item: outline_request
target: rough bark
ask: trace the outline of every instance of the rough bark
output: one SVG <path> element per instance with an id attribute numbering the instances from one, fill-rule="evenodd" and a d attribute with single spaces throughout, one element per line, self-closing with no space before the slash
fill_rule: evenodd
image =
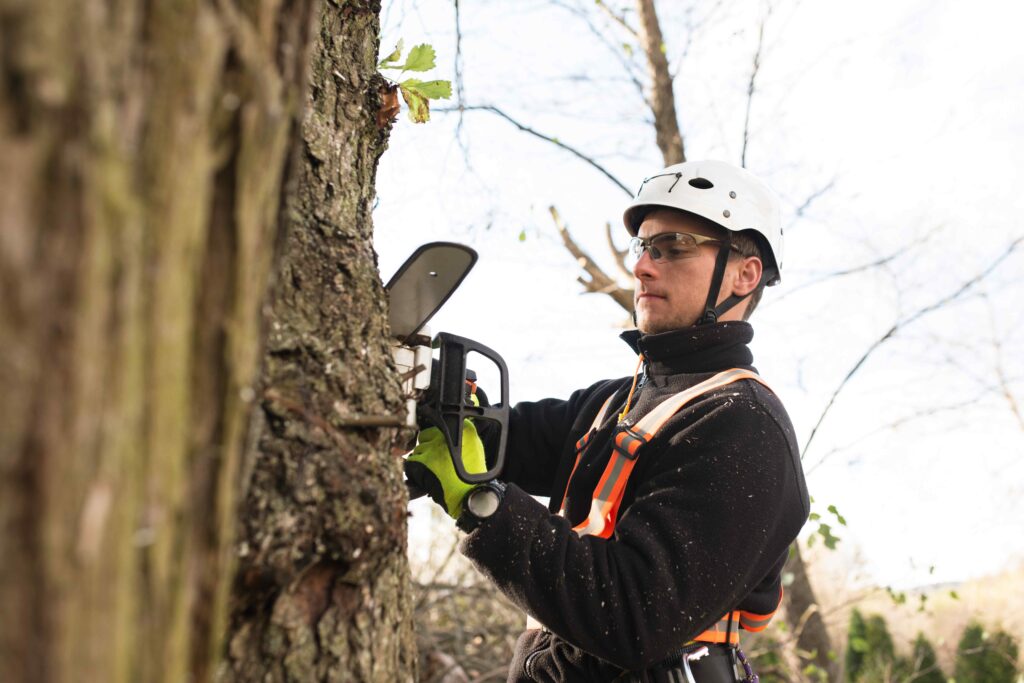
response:
<path id="1" fill-rule="evenodd" d="M 387 137 L 375 124 L 381 80 L 376 71 L 379 6 L 351 3 L 327 7 L 317 34 L 294 193 L 288 200 L 285 220 L 289 225 L 275 284 L 260 394 L 263 418 L 256 424 L 257 442 L 243 510 L 239 549 L 239 572 L 234 591 L 229 661 L 223 680 L 298 681 L 400 681 L 413 679 L 416 656 L 411 624 L 408 566 L 405 561 L 407 500 L 398 459 L 390 455 L 391 430 L 345 428 L 352 417 L 398 416 L 404 408 L 390 359 L 383 293 L 372 248 L 371 212 L 374 175 Z"/>
<path id="2" fill-rule="evenodd" d="M 234 556 L 239 487 L 262 353 L 263 308 L 274 252 L 285 231 L 280 207 L 293 154 L 305 91 L 308 56 L 319 9 L 313 0 L 0 0 L 0 386 L 0 677 L 3 681 L 209 681 L 223 652 Z M 322 600 L 314 586 L 333 586 L 321 623 L 335 615 L 351 643 L 370 638 L 378 615 L 402 598 L 404 565 L 396 540 L 405 530 L 392 473 L 365 474 L 352 464 L 360 458 L 381 466 L 373 435 L 356 434 L 320 457 L 346 462 L 345 478 L 359 492 L 382 483 L 393 487 L 365 506 L 384 533 L 347 531 L 345 552 L 322 552 L 345 544 L 320 540 L 301 557 L 322 553 L 332 561 L 303 567 L 308 582 L 289 595 Z M 315 281 L 329 266 L 342 290 L 365 288 L 336 302 L 338 335 L 320 340 L 314 330 L 329 319 L 314 308 L 300 308 L 291 319 L 309 315 L 308 327 L 293 326 L 296 356 L 315 347 L 345 360 L 345 368 L 329 386 L 344 409 L 360 409 L 387 395 L 377 348 L 366 337 L 382 337 L 379 285 L 368 284 L 374 263 L 366 243 L 365 210 L 319 217 L 296 210 L 287 213 L 295 233 L 334 234 L 333 265 L 301 266 L 287 277 Z M 310 144 L 307 119 L 303 150 L 348 204 L 364 207 L 383 136 L 371 127 L 376 84 L 370 78 L 377 5 L 353 2 L 325 6 L 331 32 L 354 43 L 329 55 L 338 64 L 320 69 L 350 83 L 331 106 L 343 118 L 364 120 L 345 146 L 325 132 L 320 149 Z M 264 486 L 285 490 L 305 458 L 280 468 L 280 480 L 254 476 L 249 492 Z M 362 511 L 347 494 L 323 505 L 351 524 Z M 270 422 L 314 442 L 318 437 L 268 407 Z M 377 575 L 344 567 L 359 550 L 376 559 Z M 345 622 L 337 603 L 365 609 Z M 353 590 L 334 581 L 337 575 L 367 582 Z M 368 382 L 358 371 L 367 356 L 375 369 Z M 287 342 L 278 337 L 273 348 L 288 357 Z M 268 672 L 275 652 L 259 652 Z M 310 365 L 291 364 L 294 372 L 312 371 Z M 275 452 L 285 461 L 285 442 Z"/>
<path id="3" fill-rule="evenodd" d="M 639 35 L 647 61 L 650 83 L 650 107 L 653 114 L 657 145 L 662 154 L 665 166 L 681 163 L 686 159 L 676 111 L 673 82 L 665 51 L 665 44 L 653 0 L 637 0 L 637 8 L 639 23 Z"/>

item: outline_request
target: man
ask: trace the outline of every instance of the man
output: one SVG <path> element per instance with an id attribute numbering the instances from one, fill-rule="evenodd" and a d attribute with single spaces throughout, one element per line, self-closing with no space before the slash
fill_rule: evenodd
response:
<path id="1" fill-rule="evenodd" d="M 506 466 L 499 481 L 473 487 L 455 478 L 442 440 L 426 431 L 406 466 L 409 479 L 430 491 L 468 533 L 460 548 L 493 583 L 536 622 L 519 639 L 509 681 L 694 680 L 701 683 L 736 680 L 738 631 L 763 629 L 781 600 L 781 573 L 788 549 L 808 515 L 808 499 L 793 428 L 780 401 L 756 376 L 748 346 L 753 333 L 746 321 L 765 287 L 780 280 L 781 229 L 777 199 L 761 181 L 743 169 L 710 160 L 674 165 L 646 179 L 623 218 L 632 238 L 636 330 L 621 335 L 641 358 L 635 377 L 597 382 L 567 399 L 520 403 L 512 410 Z M 484 454 L 474 426 L 467 421 L 463 444 L 467 464 L 482 472 Z M 548 509 L 530 495 L 551 496 Z"/>

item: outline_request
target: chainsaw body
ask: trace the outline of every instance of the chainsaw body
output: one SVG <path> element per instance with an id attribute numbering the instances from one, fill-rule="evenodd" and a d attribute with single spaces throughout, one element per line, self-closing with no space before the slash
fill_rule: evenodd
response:
<path id="1" fill-rule="evenodd" d="M 392 353 L 401 378 L 407 402 L 407 427 L 436 427 L 444 436 L 456 473 L 466 483 L 482 483 L 496 478 L 504 465 L 509 417 L 507 365 L 497 352 L 473 340 L 448 333 L 440 333 L 432 337 L 426 324 L 448 299 L 478 259 L 475 251 L 462 244 L 438 242 L 423 245 L 402 265 L 386 286 L 390 299 L 390 320 L 393 338 Z M 487 472 L 473 474 L 466 471 L 462 458 L 462 425 L 464 419 L 472 419 L 476 425 L 492 433 L 497 429 L 497 451 L 489 454 Z M 467 364 L 470 354 L 494 366 L 497 373 L 500 395 L 499 405 L 476 404 L 473 400 L 477 375 Z M 423 493 L 410 491 L 411 499 Z"/>

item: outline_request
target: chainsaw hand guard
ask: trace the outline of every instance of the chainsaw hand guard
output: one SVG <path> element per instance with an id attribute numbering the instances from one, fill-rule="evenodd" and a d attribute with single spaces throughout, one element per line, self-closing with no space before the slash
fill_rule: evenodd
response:
<path id="1" fill-rule="evenodd" d="M 420 425 L 437 427 L 444 436 L 457 476 L 466 483 L 477 484 L 496 479 L 504 465 L 510 410 L 508 403 L 508 374 L 506 365 L 501 356 L 491 349 L 470 339 L 447 333 L 438 333 L 432 345 L 440 351 L 439 361 L 433 366 L 430 384 L 425 397 L 418 405 L 417 413 Z M 462 427 L 464 419 L 472 419 L 479 427 L 482 423 L 493 422 L 498 430 L 498 447 L 488 471 L 474 474 L 466 471 L 462 457 Z M 474 351 L 494 363 L 500 373 L 500 402 L 498 406 L 477 406 L 472 403 L 466 391 L 467 376 L 467 356 Z"/>

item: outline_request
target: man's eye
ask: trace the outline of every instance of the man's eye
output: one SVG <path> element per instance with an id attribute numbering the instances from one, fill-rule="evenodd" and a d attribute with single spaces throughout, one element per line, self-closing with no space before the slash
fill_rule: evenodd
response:
<path id="1" fill-rule="evenodd" d="M 677 258 L 682 257 L 689 253 L 690 250 L 684 246 L 676 244 L 662 249 L 662 250 L 668 258 Z"/>

